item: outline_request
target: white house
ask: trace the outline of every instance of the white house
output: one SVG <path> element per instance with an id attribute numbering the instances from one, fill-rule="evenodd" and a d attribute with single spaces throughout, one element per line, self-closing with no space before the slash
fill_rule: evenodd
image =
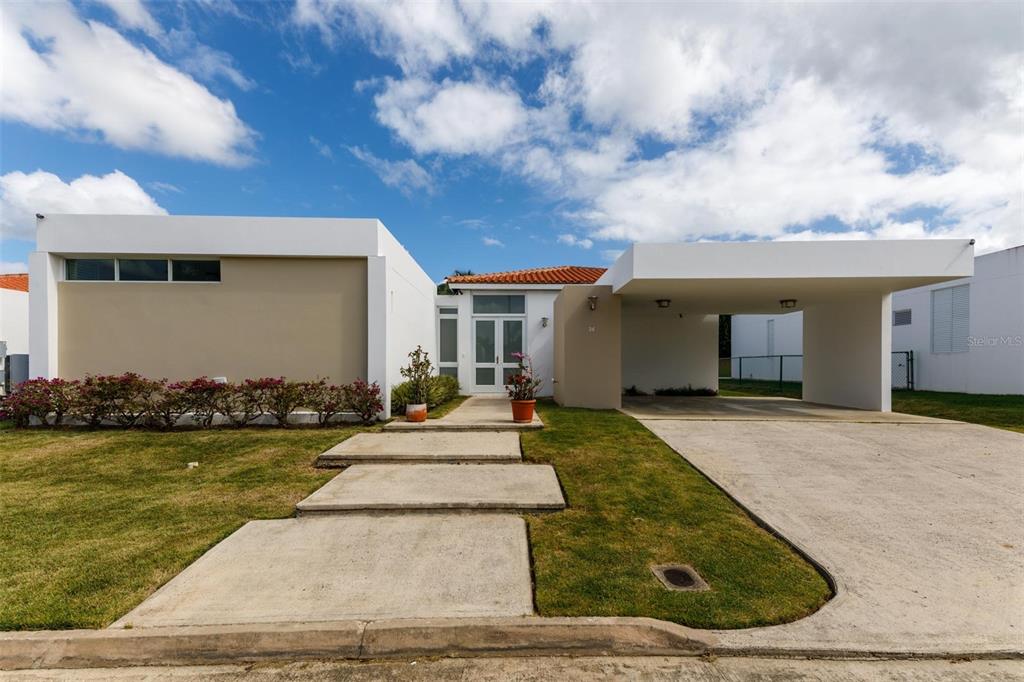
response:
<path id="1" fill-rule="evenodd" d="M 6 343 L 6 353 L 11 354 L 27 354 L 29 350 L 29 278 L 27 273 L 0 275 L 0 342 Z"/>
<path id="2" fill-rule="evenodd" d="M 29 324 L 29 279 L 27 273 L 0 274 L 0 393 L 2 393 L 6 384 L 5 380 L 11 369 L 7 364 L 6 355 L 23 355 L 29 353 L 29 338 L 28 334 Z M 12 378 L 18 381 L 17 370 Z"/>
<path id="3" fill-rule="evenodd" d="M 990 394 L 1024 394 L 1024 245 L 975 257 L 974 276 L 895 292 L 892 304 L 892 350 L 913 351 L 915 389 Z M 739 359 L 732 360 L 732 377 L 778 380 L 779 364 L 778 355 L 802 356 L 803 314 L 798 312 L 784 315 L 737 315 L 732 318 L 732 357 L 743 357 L 741 374 Z M 785 357 L 783 361 L 784 379 L 798 381 L 802 379 L 802 357 Z"/>
<path id="4" fill-rule="evenodd" d="M 804 397 L 815 402 L 876 410 L 890 409 L 891 292 L 966 277 L 973 273 L 973 247 L 967 240 L 918 240 L 854 242 L 639 244 L 630 248 L 608 268 L 552 268 L 448 281 L 461 295 L 437 296 L 435 284 L 379 221 L 372 219 L 323 219 L 172 216 L 48 215 L 37 222 L 37 252 L 30 255 L 30 372 L 34 376 L 75 378 L 91 373 L 135 372 L 157 378 L 286 376 L 297 379 L 325 377 L 340 383 L 360 377 L 379 382 L 388 398 L 411 349 L 420 344 L 468 393 L 498 393 L 516 363 L 512 353 L 527 351 L 556 401 L 575 407 L 619 408 L 623 388 L 634 385 L 643 390 L 665 387 L 717 388 L 717 329 L 719 313 L 767 313 L 780 307 L 804 311 Z"/>

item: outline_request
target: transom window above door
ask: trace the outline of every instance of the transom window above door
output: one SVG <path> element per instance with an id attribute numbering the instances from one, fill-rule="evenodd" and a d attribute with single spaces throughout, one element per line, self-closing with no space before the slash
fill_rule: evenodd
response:
<path id="1" fill-rule="evenodd" d="M 506 314 L 525 314 L 525 295 L 485 295 L 475 294 L 473 297 L 473 314 L 493 314 L 497 315 Z"/>

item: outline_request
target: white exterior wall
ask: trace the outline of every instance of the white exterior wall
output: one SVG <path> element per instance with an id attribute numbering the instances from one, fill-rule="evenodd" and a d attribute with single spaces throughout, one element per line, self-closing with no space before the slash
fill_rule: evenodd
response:
<path id="1" fill-rule="evenodd" d="M 892 311 L 911 309 L 912 324 L 892 327 L 892 350 L 914 352 L 915 388 L 921 390 L 944 391 L 984 394 L 1024 394 L 1024 246 L 976 257 L 974 262 L 975 276 L 893 293 Z M 933 353 L 931 349 L 931 291 L 963 284 L 970 284 L 970 315 L 968 352 Z M 766 320 L 775 319 L 775 353 L 803 354 L 802 335 L 803 313 L 797 312 L 785 315 L 737 315 L 732 318 L 732 356 L 766 354 Z M 743 360 L 743 378 L 778 379 L 777 364 L 767 366 L 765 361 Z M 784 367 L 785 380 L 802 381 L 799 361 L 787 358 Z M 739 361 L 733 360 L 733 378 L 739 378 Z"/>
<path id="2" fill-rule="evenodd" d="M 7 354 L 27 354 L 29 350 L 29 293 L 7 289 L 0 289 L 0 341 L 7 342 Z"/>
<path id="3" fill-rule="evenodd" d="M 773 355 L 801 355 L 803 347 L 803 313 L 799 311 L 782 315 L 736 315 L 732 317 L 731 337 L 732 341 L 731 355 L 735 357 L 744 356 L 768 356 L 768 322 L 773 321 L 774 346 Z M 733 378 L 779 380 L 779 360 L 775 358 L 747 358 L 742 362 L 742 378 L 740 372 L 740 360 L 731 360 Z M 783 379 L 787 381 L 800 381 L 802 377 L 802 360 L 798 358 L 785 358 L 782 365 Z"/>
<path id="4" fill-rule="evenodd" d="M 803 399 L 810 402 L 881 411 L 891 411 L 891 294 L 879 297 L 867 296 L 860 300 L 810 306 L 805 310 L 803 330 L 804 364 Z"/>
<path id="5" fill-rule="evenodd" d="M 543 379 L 544 383 L 539 392 L 538 396 L 552 396 L 554 377 L 554 331 L 553 318 L 554 302 L 562 287 L 527 288 L 499 285 L 489 285 L 471 289 L 469 285 L 460 285 L 459 289 L 462 293 L 458 295 L 436 297 L 435 307 L 458 307 L 458 368 L 461 393 L 472 394 L 474 370 L 472 294 L 525 295 L 526 312 L 524 333 L 526 338 L 526 352 L 532 359 L 535 375 Z M 543 326 L 543 318 L 548 318 L 548 327 Z M 437 317 L 435 308 L 435 323 Z"/>
<path id="6" fill-rule="evenodd" d="M 706 388 L 718 390 L 717 354 L 718 348 L 718 315 L 682 314 L 670 309 L 661 309 L 649 304 L 623 304 L 621 315 L 622 388 L 635 387 L 646 394 L 662 388 Z"/>
<path id="7" fill-rule="evenodd" d="M 368 272 L 373 271 L 378 279 L 384 276 L 384 336 L 368 325 L 369 341 L 367 354 L 377 362 L 382 346 L 386 346 L 387 355 L 383 372 L 384 381 L 377 379 L 382 386 L 396 385 L 404 381 L 399 370 L 408 363 L 408 354 L 419 345 L 436 361 L 437 351 L 433 303 L 436 292 L 436 285 L 392 234 L 380 224 L 379 260 L 385 261 L 368 267 Z M 375 301 L 383 297 L 379 285 L 377 290 L 370 289 L 369 318 L 381 326 L 381 309 Z M 390 389 L 385 400 L 385 414 L 390 414 Z M 381 344 L 381 339 L 386 339 L 386 344 Z"/>
<path id="8" fill-rule="evenodd" d="M 916 389 L 989 394 L 1024 394 L 1024 246 L 976 257 L 975 262 L 975 276 L 895 293 L 893 303 L 893 310 L 911 309 L 912 324 L 893 327 L 893 349 L 914 351 Z M 967 352 L 933 353 L 931 346 L 931 291 L 962 284 L 969 284 L 969 327 L 968 348 Z"/>

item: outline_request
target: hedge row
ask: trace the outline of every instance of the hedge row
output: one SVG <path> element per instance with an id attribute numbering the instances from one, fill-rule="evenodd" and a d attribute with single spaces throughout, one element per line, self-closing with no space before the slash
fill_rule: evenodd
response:
<path id="1" fill-rule="evenodd" d="M 459 383 L 457 377 L 436 375 L 430 377 L 427 405 L 428 409 L 444 403 L 459 395 Z M 392 415 L 404 414 L 406 405 L 410 403 L 413 392 L 412 381 L 407 381 L 393 387 L 391 393 Z"/>
<path id="2" fill-rule="evenodd" d="M 272 416 L 278 426 L 287 427 L 289 414 L 303 408 L 316 413 L 318 423 L 323 427 L 343 412 L 354 412 L 365 423 L 372 423 L 383 408 L 382 393 L 378 383 L 368 384 L 359 378 L 351 384 L 333 385 L 325 381 L 290 381 L 283 378 L 249 379 L 237 384 L 216 382 L 204 376 L 190 381 L 172 382 L 148 379 L 134 373 L 89 376 L 82 380 L 36 379 L 21 383 L 0 405 L 0 419 L 10 419 L 18 426 L 28 426 L 34 418 L 43 424 L 58 426 L 70 418 L 91 427 L 112 422 L 124 427 L 172 428 L 187 414 L 198 427 L 209 428 L 219 414 L 230 424 L 239 427 L 249 424 L 266 415 Z"/>

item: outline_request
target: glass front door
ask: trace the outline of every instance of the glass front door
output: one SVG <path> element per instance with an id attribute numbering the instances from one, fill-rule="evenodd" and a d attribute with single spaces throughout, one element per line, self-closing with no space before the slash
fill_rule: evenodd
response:
<path id="1" fill-rule="evenodd" d="M 524 318 L 489 318 L 474 318 L 474 392 L 502 392 L 507 377 L 517 371 L 519 361 L 512 354 L 525 352 Z"/>

